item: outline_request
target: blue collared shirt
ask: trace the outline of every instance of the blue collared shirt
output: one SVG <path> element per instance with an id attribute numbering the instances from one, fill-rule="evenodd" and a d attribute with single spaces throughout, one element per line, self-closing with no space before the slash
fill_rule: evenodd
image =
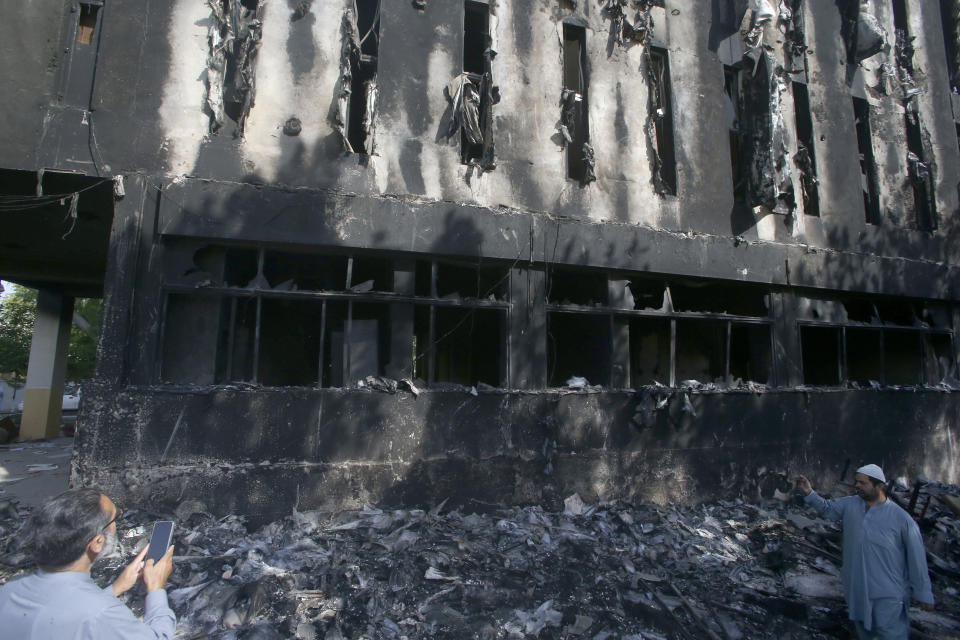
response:
<path id="1" fill-rule="evenodd" d="M 86 572 L 63 571 L 59 572 L 41 572 L 12 581 L 0 588 L 0 640 L 51 640 L 58 639 L 85 640 L 169 640 L 173 637 L 176 623 L 174 612 L 168 607 L 166 591 L 160 588 L 147 594 L 144 622 L 137 620 L 128 607 L 113 594 L 111 587 L 100 589 Z"/>
<path id="2" fill-rule="evenodd" d="M 812 491 L 804 500 L 823 517 L 843 522 L 843 560 L 841 573 L 850 619 L 863 622 L 869 630 L 872 618 L 872 600 L 883 598 L 898 598 L 908 605 L 911 596 L 919 602 L 933 604 L 934 600 L 927 567 L 925 551 L 918 526 L 906 512 L 889 499 L 866 510 L 866 501 L 856 495 L 827 500 Z"/>

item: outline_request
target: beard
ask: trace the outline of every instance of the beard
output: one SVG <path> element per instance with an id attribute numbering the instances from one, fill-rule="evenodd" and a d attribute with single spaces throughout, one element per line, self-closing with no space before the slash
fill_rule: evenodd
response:
<path id="1" fill-rule="evenodd" d="M 117 555 L 120 548 L 118 538 L 115 532 L 113 532 L 109 531 L 104 532 L 105 540 L 103 548 L 94 561 L 96 563 Z"/>

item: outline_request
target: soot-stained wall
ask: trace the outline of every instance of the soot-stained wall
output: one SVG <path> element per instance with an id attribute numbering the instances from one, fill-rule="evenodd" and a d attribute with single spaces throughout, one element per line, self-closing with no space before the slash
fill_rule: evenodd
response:
<path id="1" fill-rule="evenodd" d="M 957 433 L 956 375 L 960 253 L 957 180 L 960 163 L 937 3 L 911 4 L 905 19 L 878 0 L 868 6 L 887 35 L 874 55 L 848 62 L 843 1 L 789 2 L 795 17 L 747 12 L 770 3 L 705 0 L 628 3 L 625 18 L 653 28 L 629 33 L 606 3 L 545 0 L 490 1 L 489 12 L 490 77 L 497 97 L 489 122 L 496 166 L 462 163 L 460 131 L 447 137 L 456 108 L 449 88 L 463 70 L 464 8 L 461 2 L 384 3 L 376 29 L 376 101 L 370 101 L 368 153 L 349 153 L 342 136 L 343 97 L 358 64 L 352 0 L 301 3 L 249 0 L 241 5 L 184 0 L 156 3 L 142 0 L 104 6 L 91 110 L 81 110 L 83 128 L 71 127 L 68 109 L 41 147 L 52 164 L 126 176 L 126 196 L 115 206 L 98 373 L 81 410 L 75 480 L 100 484 L 130 502 L 167 505 L 188 496 L 219 512 L 235 508 L 264 516 L 293 506 L 332 506 L 366 501 L 493 503 L 558 500 L 574 490 L 592 496 L 693 500 L 724 494 L 753 496 L 766 481 L 761 469 L 839 477 L 847 460 L 880 460 L 896 473 L 958 481 L 952 449 Z M 190 334 L 169 319 L 171 247 L 212 243 L 246 249 L 354 253 L 402 262 L 443 259 L 497 265 L 509 272 L 510 299 L 493 301 L 501 316 L 502 389 L 478 393 L 426 389 L 418 396 L 345 389 L 264 387 L 257 381 L 194 387 L 163 377 L 164 335 Z M 547 390 L 552 318 L 570 311 L 548 301 L 551 273 L 560 268 L 597 275 L 608 285 L 647 273 L 695 287 L 718 282 L 766 286 L 770 304 L 754 324 L 769 328 L 772 378 L 759 392 L 616 391 L 630 385 L 630 323 L 611 312 L 593 324 L 609 334 L 609 350 L 582 349 L 591 371 L 610 370 L 608 388 L 575 393 Z M 804 316 L 802 297 L 867 294 L 906 308 L 928 304 L 952 319 L 930 338 L 947 374 L 905 390 L 858 390 L 847 384 L 845 356 L 836 356 L 837 379 L 830 390 L 805 388 L 801 322 L 825 323 L 824 317 Z M 580 85 L 596 181 L 568 179 L 572 146 L 563 138 L 561 97 L 565 82 L 565 30 L 584 34 Z M 819 214 L 804 210 L 793 82 L 806 86 L 818 183 Z M 866 220 L 854 98 L 866 101 L 873 135 L 869 140 L 879 191 L 879 220 Z M 938 212 L 933 230 L 918 228 L 908 148 L 921 150 Z M 196 277 L 197 294 L 324 299 L 330 293 L 269 290 L 258 284 L 209 282 Z M 389 317 L 406 339 L 415 334 L 414 304 L 447 304 L 426 295 Z M 909 83 L 894 33 L 903 20 L 915 46 Z M 677 193 L 665 193 L 653 173 L 671 157 L 663 145 L 672 144 Z M 827 327 L 825 345 L 842 355 L 844 346 L 841 329 Z M 907 140 L 908 113 L 919 123 L 919 143 Z M 650 413 L 645 398 L 658 392 L 664 407 Z M 925 331 L 924 316 L 895 329 Z M 197 344 L 197 352 L 215 358 L 216 344 Z M 658 79 L 650 49 L 668 74 Z M 670 114 L 651 112 L 653 102 L 669 105 Z M 922 336 L 913 341 L 930 361 Z M 734 131 L 744 148 L 731 152 Z"/>

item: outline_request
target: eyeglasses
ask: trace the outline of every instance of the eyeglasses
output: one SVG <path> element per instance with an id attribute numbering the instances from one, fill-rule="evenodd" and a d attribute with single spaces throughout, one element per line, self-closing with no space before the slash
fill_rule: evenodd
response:
<path id="1" fill-rule="evenodd" d="M 114 523 L 122 516 L 123 512 L 120 508 L 115 506 L 115 512 L 114 516 L 107 524 L 102 527 L 102 530 L 106 530 L 110 525 Z"/>

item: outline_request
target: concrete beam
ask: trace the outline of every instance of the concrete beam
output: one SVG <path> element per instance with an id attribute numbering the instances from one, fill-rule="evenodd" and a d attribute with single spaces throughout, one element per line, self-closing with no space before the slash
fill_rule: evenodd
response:
<path id="1" fill-rule="evenodd" d="M 74 302 L 74 298 L 42 290 L 39 292 L 24 395 L 24 408 L 21 425 L 20 440 L 26 440 L 55 437 L 59 435 L 63 391 Z"/>

